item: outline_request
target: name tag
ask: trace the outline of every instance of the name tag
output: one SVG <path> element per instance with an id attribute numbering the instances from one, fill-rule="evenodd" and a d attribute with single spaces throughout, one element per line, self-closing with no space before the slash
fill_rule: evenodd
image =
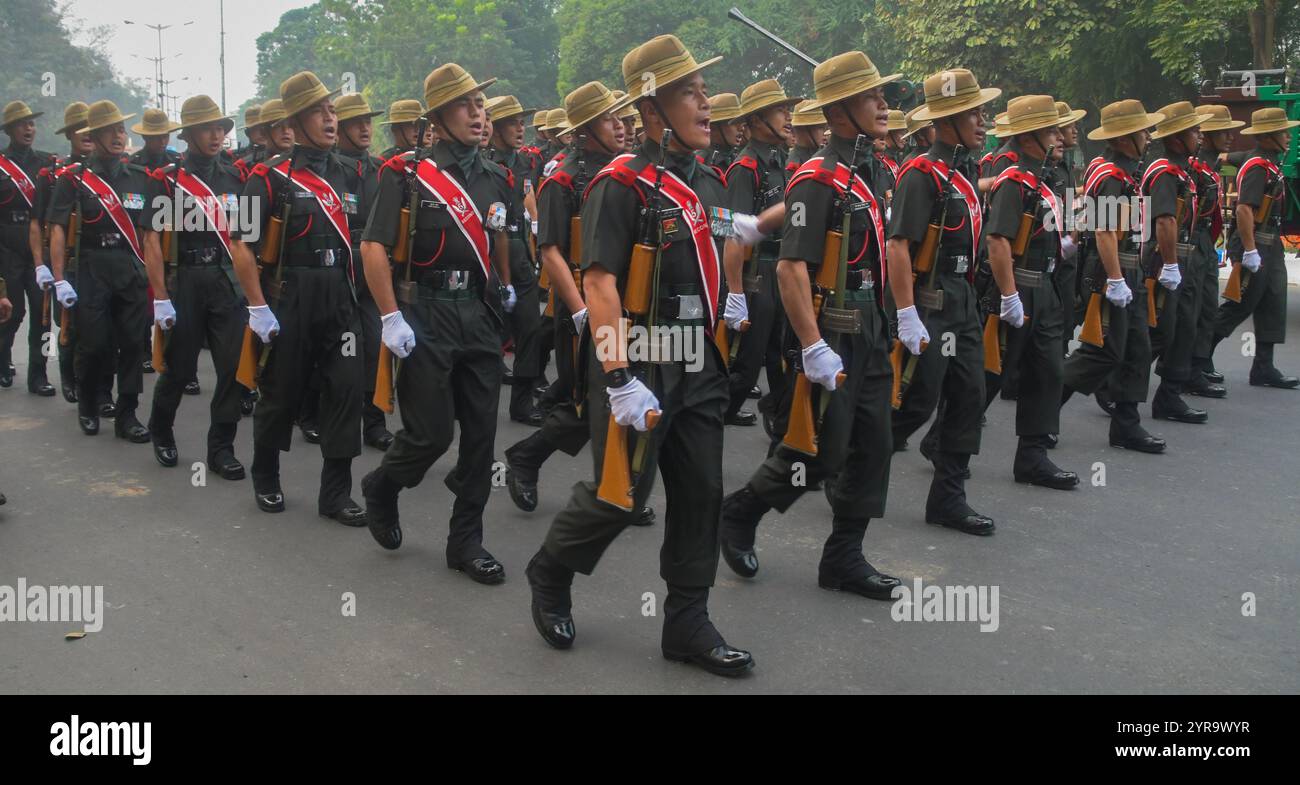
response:
<path id="1" fill-rule="evenodd" d="M 293 193 L 294 197 L 300 199 L 313 199 L 315 198 L 313 194 L 309 192 L 300 190 L 294 190 Z"/>
<path id="2" fill-rule="evenodd" d="M 357 214 L 358 210 L 358 195 L 346 192 L 342 194 L 343 209 L 346 214 Z"/>
<path id="3" fill-rule="evenodd" d="M 129 193 L 122 194 L 122 203 L 124 208 L 130 210 L 140 210 L 144 208 L 144 198 L 143 194 Z"/>
<path id="4" fill-rule="evenodd" d="M 762 193 L 762 202 L 769 205 L 783 198 L 783 187 L 778 185 L 770 188 Z"/>

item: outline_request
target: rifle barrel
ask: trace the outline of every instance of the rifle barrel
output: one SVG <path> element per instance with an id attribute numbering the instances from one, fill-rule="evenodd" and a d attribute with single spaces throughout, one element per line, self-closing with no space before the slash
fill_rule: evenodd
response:
<path id="1" fill-rule="evenodd" d="M 758 32 L 806 63 L 811 67 L 815 68 L 821 63 L 761 26 L 745 15 L 738 8 L 732 7 L 728 12 L 728 16 Z"/>

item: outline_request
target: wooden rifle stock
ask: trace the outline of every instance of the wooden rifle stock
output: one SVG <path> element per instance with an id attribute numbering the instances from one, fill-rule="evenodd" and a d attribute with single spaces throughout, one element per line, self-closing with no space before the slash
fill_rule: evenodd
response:
<path id="1" fill-rule="evenodd" d="M 1226 299 L 1240 303 L 1250 280 L 1251 272 L 1238 260 L 1232 264 L 1232 268 L 1222 296 Z M 1261 199 L 1259 207 L 1254 214 L 1256 231 L 1265 224 L 1270 216 L 1274 201 L 1273 194 L 1267 193 Z"/>
<path id="2" fill-rule="evenodd" d="M 570 244 L 569 259 L 571 264 L 577 266 L 581 266 L 582 240 L 581 242 L 582 233 L 581 214 L 573 214 L 570 219 L 570 234 L 569 232 Z"/>
<path id="3" fill-rule="evenodd" d="M 1100 348 L 1104 345 L 1104 338 L 1102 326 L 1101 312 L 1103 295 L 1097 292 L 1091 292 L 1080 337 L 1081 341 Z"/>
<path id="4" fill-rule="evenodd" d="M 257 389 L 258 339 L 251 326 L 246 325 L 241 343 L 241 351 L 237 368 L 236 378 L 237 382 L 250 391 Z"/>
<path id="5" fill-rule="evenodd" d="M 48 328 L 51 323 L 51 319 L 53 288 L 48 286 L 44 291 L 42 299 L 42 326 Z"/>
<path id="6" fill-rule="evenodd" d="M 651 289 L 653 283 L 656 248 L 650 244 L 636 243 L 632 251 L 623 301 L 624 308 L 631 314 L 643 316 L 650 312 Z"/>
<path id="7" fill-rule="evenodd" d="M 165 360 L 166 334 L 159 323 L 155 322 L 153 327 L 152 340 L 152 367 L 160 374 L 166 372 Z"/>
<path id="8" fill-rule="evenodd" d="M 814 282 L 819 289 L 830 291 L 836 288 L 840 263 L 841 249 L 844 238 L 843 233 L 837 229 L 831 229 L 826 232 L 822 262 L 817 272 Z"/>
<path id="9" fill-rule="evenodd" d="M 1222 296 L 1226 299 L 1231 301 L 1241 303 L 1243 292 L 1242 290 L 1243 278 L 1247 272 L 1239 260 L 1232 263 L 1232 268 L 1225 286 Z"/>
<path id="10" fill-rule="evenodd" d="M 602 467 L 601 480 L 597 490 L 597 498 L 601 501 L 628 512 L 632 511 L 634 502 L 634 487 L 631 475 L 628 447 L 628 426 L 619 425 L 611 412 L 609 419 Z M 646 412 L 647 436 L 656 426 L 660 417 L 659 413 L 652 410 Z"/>
<path id="11" fill-rule="evenodd" d="M 375 390 L 371 403 L 386 414 L 392 414 L 395 409 L 395 376 L 393 367 L 395 358 L 388 346 L 380 341 Z"/>
<path id="12" fill-rule="evenodd" d="M 1000 316 L 995 313 L 988 313 L 983 333 L 984 367 L 987 372 L 1000 375 L 1002 371 L 1000 338 L 999 331 Z"/>
<path id="13" fill-rule="evenodd" d="M 891 398 L 891 404 L 893 409 L 897 410 L 901 408 L 903 398 L 911 384 L 915 370 L 919 362 L 920 354 L 910 354 L 899 339 L 891 352 L 890 363 L 893 370 L 893 382 Z M 927 348 L 929 343 L 923 340 L 919 348 L 922 354 Z"/>

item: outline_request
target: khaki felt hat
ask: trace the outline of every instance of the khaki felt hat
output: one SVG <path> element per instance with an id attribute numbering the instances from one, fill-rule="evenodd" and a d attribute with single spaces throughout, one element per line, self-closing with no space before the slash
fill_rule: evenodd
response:
<path id="1" fill-rule="evenodd" d="M 180 115 L 181 121 L 175 128 L 179 130 L 213 122 L 221 122 L 225 133 L 229 133 L 234 127 L 234 117 L 224 115 L 213 99 L 206 95 L 196 95 L 185 100 L 182 106 Z"/>
<path id="2" fill-rule="evenodd" d="M 835 56 L 821 63 L 814 70 L 814 85 L 815 97 L 807 109 L 821 109 L 829 105 L 900 79 L 901 74 L 882 76 L 866 54 L 860 51 L 849 51 Z"/>
<path id="3" fill-rule="evenodd" d="M 1101 109 L 1101 125 L 1088 133 L 1088 139 L 1096 141 L 1107 140 L 1129 135 L 1152 127 L 1164 120 L 1164 116 L 1158 113 L 1147 113 L 1141 102 L 1135 99 L 1124 99 L 1107 105 Z"/>
<path id="4" fill-rule="evenodd" d="M 631 119 L 639 116 L 639 111 L 629 102 L 616 112 L 616 116 L 621 120 Z M 612 90 L 613 96 L 621 101 L 628 96 L 624 90 Z"/>
<path id="5" fill-rule="evenodd" d="M 64 125 L 56 131 L 56 134 L 62 135 L 70 131 L 81 129 L 86 125 L 89 105 L 80 101 L 76 101 L 68 104 L 64 111 Z"/>
<path id="6" fill-rule="evenodd" d="M 14 123 L 27 119 L 33 119 L 41 116 L 44 112 L 33 112 L 27 104 L 20 100 L 16 100 L 10 102 L 4 106 L 2 126 L 7 127 Z"/>
<path id="7" fill-rule="evenodd" d="M 1010 99 L 1006 113 L 1007 121 L 1005 125 L 996 125 L 993 135 L 999 138 L 1006 138 L 1047 128 L 1058 126 L 1060 121 L 1060 115 L 1053 97 L 1046 95 L 1026 95 Z"/>
<path id="8" fill-rule="evenodd" d="M 447 63 L 433 70 L 424 80 L 426 115 L 431 114 L 454 100 L 484 89 L 496 82 L 496 77 L 478 83 L 464 68 L 455 63 Z"/>
<path id="9" fill-rule="evenodd" d="M 1256 110 L 1252 113 L 1250 126 L 1239 132 L 1244 135 L 1267 135 L 1300 127 L 1300 120 L 1289 120 L 1284 110 L 1277 107 L 1269 107 Z"/>
<path id="10" fill-rule="evenodd" d="M 826 125 L 828 122 L 821 110 L 817 108 L 808 108 L 813 102 L 809 99 L 796 104 L 792 113 L 792 125 L 795 127 L 805 127 L 821 125 Z"/>
<path id="11" fill-rule="evenodd" d="M 366 98 L 361 93 L 348 93 L 340 96 L 335 102 L 335 106 L 338 122 L 361 118 L 371 118 L 384 114 L 380 111 L 372 110 Z"/>
<path id="12" fill-rule="evenodd" d="M 261 104 L 253 104 L 245 108 L 243 117 L 245 130 L 256 126 L 260 124 L 260 114 Z"/>
<path id="13" fill-rule="evenodd" d="M 748 116 L 773 106 L 784 105 L 790 108 L 802 101 L 802 97 L 788 97 L 779 83 L 774 79 L 765 79 L 747 87 L 741 92 L 738 116 Z"/>
<path id="14" fill-rule="evenodd" d="M 90 105 L 87 112 L 87 125 L 77 131 L 80 133 L 89 131 L 91 132 L 123 122 L 135 116 L 135 112 L 124 116 L 114 102 L 107 100 L 99 100 Z"/>
<path id="15" fill-rule="evenodd" d="M 259 118 L 262 125 L 274 125 L 286 119 L 287 115 L 285 112 L 283 102 L 279 99 L 270 99 L 261 106 Z"/>
<path id="16" fill-rule="evenodd" d="M 379 125 L 391 125 L 417 121 L 424 115 L 425 111 L 423 104 L 419 101 L 414 99 L 401 99 L 391 103 L 387 113 L 387 119 Z"/>
<path id="17" fill-rule="evenodd" d="M 567 114 L 563 108 L 548 110 L 546 124 L 541 126 L 542 130 L 557 132 L 563 132 L 567 130 L 568 125 Z"/>
<path id="18" fill-rule="evenodd" d="M 511 95 L 489 98 L 485 105 L 493 121 L 503 120 L 532 111 L 531 109 L 525 109 L 515 96 Z"/>
<path id="19" fill-rule="evenodd" d="M 917 120 L 915 117 L 921 107 L 917 106 L 905 114 L 906 130 L 902 137 L 903 141 L 909 138 L 919 131 L 928 127 L 932 127 L 933 123 L 928 120 Z"/>
<path id="20" fill-rule="evenodd" d="M 710 122 L 726 122 L 741 116 L 742 100 L 734 93 L 719 93 L 709 98 L 711 110 L 710 115 Z"/>
<path id="21" fill-rule="evenodd" d="M 132 132 L 142 136 L 159 136 L 169 134 L 179 129 L 180 125 L 172 122 L 165 111 L 160 109 L 153 108 L 145 110 L 141 121 L 129 127 Z"/>
<path id="22" fill-rule="evenodd" d="M 963 68 L 955 68 L 938 72 L 927 77 L 923 82 L 924 104 L 916 110 L 912 118 L 918 121 L 934 120 L 960 113 L 983 105 L 999 97 L 1002 92 L 999 88 L 981 88 L 973 72 Z"/>
<path id="23" fill-rule="evenodd" d="M 546 124 L 547 115 L 549 110 L 545 109 L 535 111 L 532 121 L 530 125 L 535 128 L 540 128 Z"/>
<path id="24" fill-rule="evenodd" d="M 566 95 L 564 111 L 568 128 L 576 130 L 607 112 L 615 112 L 629 104 L 631 99 L 625 95 L 622 99 L 617 98 L 609 89 L 599 82 L 593 81 L 585 84 Z"/>
<path id="25" fill-rule="evenodd" d="M 622 60 L 622 70 L 626 89 L 631 103 L 669 85 L 692 75 L 706 67 L 722 60 L 721 55 L 699 63 L 676 36 L 669 34 L 657 36 L 631 50 Z"/>
<path id="26" fill-rule="evenodd" d="M 901 110 L 895 109 L 891 109 L 888 113 L 887 130 L 891 132 L 902 131 L 906 131 L 907 127 L 906 114 Z"/>
<path id="27" fill-rule="evenodd" d="M 1247 124 L 1243 121 L 1233 119 L 1228 106 L 1217 104 L 1209 104 L 1198 107 L 1198 112 L 1210 114 L 1211 118 L 1201 125 L 1201 131 L 1206 132 L 1232 130 L 1244 127 Z"/>
<path id="28" fill-rule="evenodd" d="M 1164 120 L 1157 124 L 1152 134 L 1152 140 L 1161 139 L 1200 125 L 1210 119 L 1212 115 L 1205 113 L 1199 113 L 1189 101 L 1181 101 L 1162 107 L 1158 112 L 1164 116 Z"/>
<path id="29" fill-rule="evenodd" d="M 1066 101 L 1057 101 L 1056 104 L 1060 121 L 1057 126 L 1064 128 L 1077 122 L 1087 115 L 1087 110 L 1073 110 Z"/>
<path id="30" fill-rule="evenodd" d="M 341 88 L 332 90 L 326 88 L 316 75 L 309 71 L 302 71 L 283 81 L 280 86 L 280 95 L 286 117 L 291 117 L 316 105 L 324 99 L 335 97 L 341 93 Z"/>

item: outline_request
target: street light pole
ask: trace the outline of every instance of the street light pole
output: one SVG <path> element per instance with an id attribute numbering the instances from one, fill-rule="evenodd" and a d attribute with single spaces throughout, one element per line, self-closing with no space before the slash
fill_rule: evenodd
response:
<path id="1" fill-rule="evenodd" d="M 219 61 L 220 65 L 221 105 L 222 113 L 225 114 L 226 100 L 225 61 L 224 39 L 226 35 L 224 29 L 224 0 L 220 0 L 219 9 L 220 39 L 220 52 Z"/>
<path id="2" fill-rule="evenodd" d="M 164 101 L 162 60 L 163 62 L 162 31 L 177 25 L 165 24 L 138 23 L 132 20 L 123 20 L 124 24 L 140 24 L 156 31 L 158 46 L 158 57 L 156 63 L 156 83 L 159 108 L 166 110 L 166 106 Z M 193 19 L 179 25 L 186 26 L 193 24 Z"/>

